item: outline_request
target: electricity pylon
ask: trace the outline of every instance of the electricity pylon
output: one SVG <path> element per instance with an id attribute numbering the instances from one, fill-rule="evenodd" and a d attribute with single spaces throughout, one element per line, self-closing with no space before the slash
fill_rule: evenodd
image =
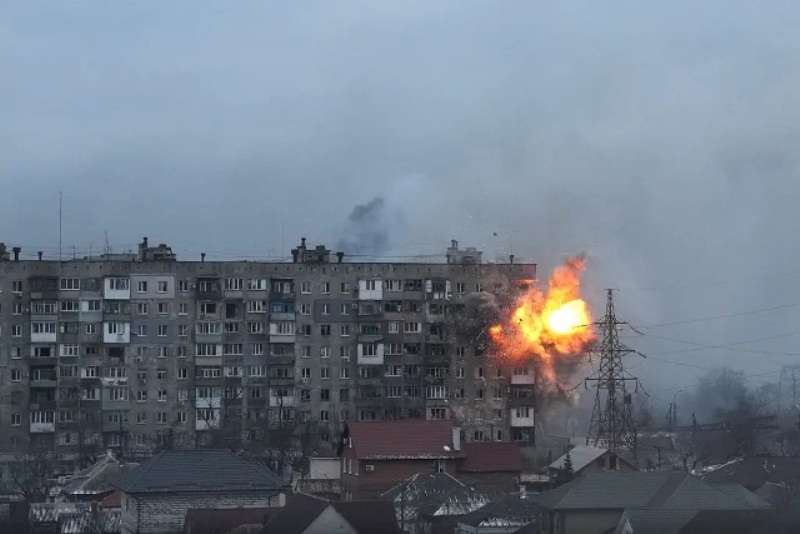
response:
<path id="1" fill-rule="evenodd" d="M 603 319 L 595 324 L 599 326 L 603 338 L 595 351 L 600 357 L 598 371 L 592 376 L 585 379 L 585 384 L 592 383 L 595 390 L 595 399 L 587 437 L 587 445 L 591 443 L 595 446 L 606 445 L 612 452 L 622 448 L 630 449 L 636 457 L 637 434 L 632 415 L 632 394 L 628 390 L 627 384 L 633 382 L 638 392 L 638 378 L 631 375 L 624 370 L 623 357 L 631 353 L 640 353 L 623 345 L 619 339 L 619 326 L 627 323 L 617 320 L 614 312 L 613 290 L 609 289 L 607 293 L 606 313 Z"/>

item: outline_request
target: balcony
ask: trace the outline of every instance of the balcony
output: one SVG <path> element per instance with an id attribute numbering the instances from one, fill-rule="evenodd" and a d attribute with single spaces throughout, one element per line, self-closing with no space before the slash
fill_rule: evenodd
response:
<path id="1" fill-rule="evenodd" d="M 285 396 L 281 397 L 270 395 L 269 398 L 269 406 L 274 408 L 281 407 L 287 408 L 296 406 L 296 401 L 294 396 Z"/>
<path id="2" fill-rule="evenodd" d="M 530 406 L 524 407 L 512 408 L 510 411 L 510 426 L 514 428 L 527 427 L 534 427 L 534 408 Z"/>
<path id="3" fill-rule="evenodd" d="M 30 338 L 31 336 L 31 343 L 55 343 L 57 339 L 57 335 L 54 329 L 51 333 L 50 331 L 40 332 L 34 333 L 32 328 Z"/>
<path id="4" fill-rule="evenodd" d="M 130 343 L 130 324 L 126 322 L 103 322 L 103 343 L 112 344 L 125 344 Z"/>
<path id="5" fill-rule="evenodd" d="M 369 344 L 359 343 L 357 347 L 357 363 L 360 365 L 384 365 L 384 346 L 382 343 L 376 344 Z"/>
<path id="6" fill-rule="evenodd" d="M 523 370 L 519 369 L 515 369 L 511 377 L 511 385 L 535 385 L 535 374 L 533 369 L 526 368 Z"/>
<path id="7" fill-rule="evenodd" d="M 130 300 L 130 280 L 127 278 L 104 278 L 104 285 L 103 298 L 109 300 Z"/>

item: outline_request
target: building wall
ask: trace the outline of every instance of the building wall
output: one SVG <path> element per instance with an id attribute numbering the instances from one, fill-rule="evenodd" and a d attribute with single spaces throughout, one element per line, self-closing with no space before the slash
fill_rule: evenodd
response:
<path id="1" fill-rule="evenodd" d="M 122 534 L 165 534 L 182 532 L 186 511 L 193 508 L 230 508 L 279 507 L 285 505 L 285 494 L 251 491 L 246 492 L 228 491 L 202 493 L 175 493 L 128 495 L 123 493 L 122 502 Z"/>
<path id="2" fill-rule="evenodd" d="M 109 447 L 128 457 L 147 454 L 166 444 L 187 447 L 261 439 L 267 427 L 277 421 L 308 422 L 319 437 L 333 443 L 343 421 L 407 417 L 454 418 L 465 430 L 466 440 L 528 438 L 509 426 L 511 406 L 535 404 L 532 398 L 516 399 L 516 391 L 527 386 L 511 384 L 512 370 L 492 363 L 491 355 L 477 354 L 472 339 L 460 337 L 447 328 L 449 311 L 478 290 L 513 291 L 518 281 L 535 279 L 535 265 L 514 264 L 292 263 L 75 260 L 65 261 L 0 261 L 0 429 L 0 451 L 20 451 L 37 442 L 75 458 Z M 384 362 L 358 365 L 358 347 L 373 346 Z M 30 332 L 46 323 L 55 325 L 55 334 Z M 111 279 L 127 280 L 128 289 L 113 289 Z M 127 337 L 108 332 L 109 327 L 127 331 Z M 359 295 L 359 286 L 371 287 L 376 287 Z"/>
<path id="3" fill-rule="evenodd" d="M 559 512 L 562 520 L 560 534 L 595 534 L 598 532 L 605 532 L 615 527 L 618 523 L 622 513 L 621 509 L 620 511 L 579 511 Z"/>

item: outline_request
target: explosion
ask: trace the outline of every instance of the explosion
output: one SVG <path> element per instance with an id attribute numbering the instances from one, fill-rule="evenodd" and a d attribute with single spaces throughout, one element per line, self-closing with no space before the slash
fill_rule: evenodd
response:
<path id="1" fill-rule="evenodd" d="M 492 340 L 506 356 L 516 360 L 536 356 L 541 362 L 545 377 L 551 380 L 555 378 L 554 368 L 555 360 L 574 357 L 585 351 L 595 339 L 590 312 L 586 303 L 581 297 L 581 275 L 585 267 L 585 260 L 581 257 L 574 257 L 555 269 L 549 281 L 546 293 L 534 286 L 516 300 L 514 309 L 503 323 L 492 326 L 489 330 Z"/>

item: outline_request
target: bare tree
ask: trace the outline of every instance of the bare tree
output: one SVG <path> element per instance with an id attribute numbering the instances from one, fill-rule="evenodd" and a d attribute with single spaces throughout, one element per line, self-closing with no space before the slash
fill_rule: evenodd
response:
<path id="1" fill-rule="evenodd" d="M 13 490 L 20 494 L 28 502 L 45 502 L 49 496 L 51 490 L 55 485 L 53 479 L 58 463 L 57 454 L 43 446 L 32 446 L 27 452 L 18 454 L 9 469 L 10 484 Z"/>

